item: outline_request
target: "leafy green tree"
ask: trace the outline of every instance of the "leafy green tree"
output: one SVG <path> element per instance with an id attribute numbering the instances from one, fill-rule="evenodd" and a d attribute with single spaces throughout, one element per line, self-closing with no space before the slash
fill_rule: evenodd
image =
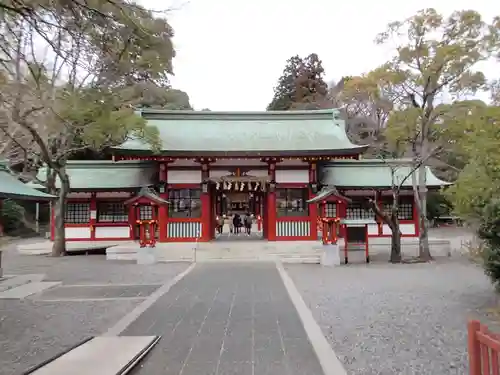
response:
<path id="1" fill-rule="evenodd" d="M 442 149 L 442 145 L 433 145 L 440 131 L 441 119 L 446 116 L 453 107 L 439 104 L 444 93 L 453 98 L 460 98 L 468 94 L 472 94 L 486 87 L 486 80 L 484 74 L 476 69 L 479 62 L 489 59 L 498 48 L 500 37 L 500 18 L 496 17 L 492 24 L 486 23 L 479 13 L 471 10 L 453 12 L 448 18 L 433 9 L 425 9 L 402 21 L 389 24 L 387 30 L 378 36 L 377 42 L 386 44 L 395 40 L 400 41 L 394 51 L 394 58 L 369 74 L 378 81 L 385 91 L 390 93 L 397 111 L 392 114 L 388 126 L 392 127 L 395 134 L 403 135 L 404 141 L 408 143 L 414 163 L 422 163 L 413 181 L 420 222 L 419 255 L 424 260 L 431 259 L 428 240 L 428 228 L 426 208 L 427 195 L 425 166 L 430 165 L 428 161 Z"/>
<path id="2" fill-rule="evenodd" d="M 300 69 L 303 64 L 303 60 L 300 56 L 296 55 L 288 59 L 282 74 L 278 81 L 278 82 L 274 89 L 274 96 L 272 100 L 266 109 L 270 111 L 283 110 L 289 110 L 296 100 L 296 82 L 298 78 Z"/>
<path id="3" fill-rule="evenodd" d="M 313 53 L 306 57 L 301 64 L 295 83 L 295 89 L 294 102 L 291 107 L 291 109 L 319 109 L 324 107 L 328 100 L 328 86 L 324 79 L 324 70 L 322 63 L 317 54 Z"/>
<path id="4" fill-rule="evenodd" d="M 481 222 L 485 207 L 500 195 L 500 155 L 498 151 L 500 147 L 500 107 L 483 104 L 478 105 L 468 110 L 467 114 L 460 123 L 460 127 L 448 127 L 454 130 L 456 144 L 462 154 L 467 158 L 468 162 L 459 175 L 453 186 L 446 190 L 446 194 L 453 204 L 455 213 L 465 219 L 473 223 Z"/>
<path id="5" fill-rule="evenodd" d="M 383 89 L 379 82 L 370 76 L 350 76 L 344 77 L 338 82 L 331 85 L 329 93 L 330 99 L 333 107 L 340 108 L 346 121 L 346 126 L 347 134 L 354 143 L 359 144 L 368 144 L 370 146 L 365 155 L 374 157 L 391 158 L 391 150 L 388 149 L 383 132 L 389 116 L 393 108 L 393 103 L 391 99 Z"/>
<path id="6" fill-rule="evenodd" d="M 5 57 L 1 59 L 0 94 L 0 114 L 3 133 L 22 148 L 27 160 L 37 165 L 47 165 L 47 179 L 43 182 L 51 192 L 55 193 L 55 179 L 59 180 L 58 199 L 55 205 L 55 238 L 52 255 L 65 254 L 64 213 L 65 199 L 70 190 L 70 182 L 66 169 L 66 161 L 77 153 L 87 150 L 98 150 L 121 143 L 129 137 L 142 138 L 156 150 L 159 146 L 158 129 L 147 126 L 144 120 L 135 114 L 132 107 L 138 103 L 166 106 L 175 101 L 166 97 L 168 74 L 172 73 L 172 60 L 174 53 L 170 39 L 174 32 L 164 18 L 156 18 L 151 11 L 125 1 L 119 2 L 70 2 L 68 8 L 54 1 L 32 2 L 33 12 L 3 10 L 0 19 L 0 30 L 9 31 L 8 37 L 0 39 L 0 47 Z M 151 100 L 143 93 L 148 90 L 155 85 L 165 96 Z M 20 133 L 29 141 L 18 142 Z M 48 52 L 41 57 L 38 51 L 44 48 Z"/>
<path id="7" fill-rule="evenodd" d="M 328 100 L 328 86 L 324 80 L 324 70 L 317 54 L 311 54 L 303 59 L 299 55 L 294 56 L 287 60 L 285 68 L 274 90 L 274 96 L 266 110 L 318 109 L 324 107 Z"/>
<path id="8" fill-rule="evenodd" d="M 483 258 L 483 265 L 485 272 L 498 290 L 500 287 L 500 202 L 497 198 L 489 202 L 484 208 L 483 208 L 478 232 L 479 237 L 485 241 L 486 245 L 481 254 Z"/>

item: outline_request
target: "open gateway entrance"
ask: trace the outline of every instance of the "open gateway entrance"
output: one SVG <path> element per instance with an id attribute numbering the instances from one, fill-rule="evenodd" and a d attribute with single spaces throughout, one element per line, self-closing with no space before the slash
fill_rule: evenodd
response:
<path id="1" fill-rule="evenodd" d="M 215 218 L 216 222 L 215 229 L 215 240 L 260 240 L 266 238 L 265 227 L 266 227 L 267 197 L 266 191 L 243 187 L 240 191 L 224 189 L 216 190 L 214 202 L 215 202 Z"/>

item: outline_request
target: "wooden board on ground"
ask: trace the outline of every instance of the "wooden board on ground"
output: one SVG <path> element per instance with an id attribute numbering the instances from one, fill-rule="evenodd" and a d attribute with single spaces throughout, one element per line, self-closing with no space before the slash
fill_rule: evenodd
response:
<path id="1" fill-rule="evenodd" d="M 31 373 L 33 375 L 110 375 L 125 374 L 137 363 L 159 340 L 159 336 L 117 336 L 113 337 L 96 337 L 88 341 Z"/>

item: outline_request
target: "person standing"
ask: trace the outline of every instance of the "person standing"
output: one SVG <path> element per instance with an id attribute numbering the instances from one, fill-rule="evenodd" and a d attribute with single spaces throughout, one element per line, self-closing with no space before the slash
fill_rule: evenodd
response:
<path id="1" fill-rule="evenodd" d="M 250 236 L 251 234 L 251 230 L 253 222 L 253 216 L 249 213 L 247 212 L 244 218 L 244 223 L 246 234 Z"/>
<path id="2" fill-rule="evenodd" d="M 229 234 L 233 234 L 234 232 L 234 217 L 232 213 L 229 213 L 227 217 L 226 221 L 229 227 Z"/>
<path id="3" fill-rule="evenodd" d="M 224 223 L 225 215 L 222 215 L 217 217 L 217 230 L 219 234 L 222 234 L 223 232 Z"/>
<path id="4" fill-rule="evenodd" d="M 239 214 L 237 213 L 236 213 L 233 218 L 233 224 L 235 233 L 238 234 L 240 233 L 241 223 L 241 218 Z"/>

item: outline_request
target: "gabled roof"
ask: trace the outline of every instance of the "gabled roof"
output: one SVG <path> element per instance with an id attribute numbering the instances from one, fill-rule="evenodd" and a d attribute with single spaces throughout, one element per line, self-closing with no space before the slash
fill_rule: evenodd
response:
<path id="1" fill-rule="evenodd" d="M 373 159 L 364 159 L 360 160 L 346 160 L 329 162 L 324 164 L 319 170 L 319 175 L 321 185 L 329 185 L 339 187 L 350 187 L 354 188 L 369 187 L 392 187 L 392 182 L 391 167 L 395 172 L 395 182 L 397 185 L 403 182 L 402 187 L 412 187 L 412 180 L 411 176 L 406 178 L 412 170 L 411 166 L 411 160 L 407 159 L 391 159 L 387 160 Z M 428 187 L 438 187 L 450 185 L 451 183 L 442 180 L 435 176 L 429 167 L 426 167 L 426 178 Z M 418 179 L 418 170 L 414 172 Z"/>
<path id="2" fill-rule="evenodd" d="M 339 116 L 339 111 L 334 109 L 324 110 L 296 111 L 236 112 L 186 111 L 173 111 L 144 109 L 139 112 L 148 124 L 158 128 L 162 144 L 162 154 L 181 157 L 200 156 L 268 156 L 349 155 L 358 154 L 364 151 L 367 147 L 352 144 L 346 134 L 345 123 Z M 150 152 L 150 147 L 141 140 L 131 139 L 115 149 L 118 153 L 123 152 L 145 153 Z"/>
<path id="3" fill-rule="evenodd" d="M 165 205 L 169 203 L 167 200 L 165 200 L 158 195 L 154 190 L 149 187 L 142 187 L 140 191 L 139 191 L 137 195 L 129 199 L 124 202 L 125 205 L 129 205 L 133 204 L 137 202 L 143 198 L 147 199 L 147 200 L 160 205 Z"/>
<path id="4" fill-rule="evenodd" d="M 70 179 L 70 185 L 72 190 L 101 190 L 124 189 L 133 189 L 154 184 L 157 176 L 157 166 L 155 163 L 139 161 L 124 161 L 116 162 L 106 160 L 102 161 L 68 161 L 66 170 Z M 46 172 L 45 168 L 41 168 L 38 173 L 38 177 L 43 180 L 45 177 Z M 32 188 L 43 189 L 43 185 L 31 184 Z M 56 181 L 56 187 L 60 186 L 58 178 Z"/>
<path id="5" fill-rule="evenodd" d="M 15 177 L 11 174 L 7 167 L 7 163 L 3 161 L 0 161 L 0 199 L 10 198 L 14 199 L 31 200 L 49 200 L 57 198 L 52 195 L 41 192 L 30 187 L 20 181 Z"/>
<path id="6" fill-rule="evenodd" d="M 307 203 L 316 203 L 321 201 L 331 196 L 334 196 L 340 200 L 349 203 L 351 202 L 351 199 L 340 194 L 335 186 L 326 186 L 320 191 L 312 198 L 308 200 L 307 199 Z"/>

